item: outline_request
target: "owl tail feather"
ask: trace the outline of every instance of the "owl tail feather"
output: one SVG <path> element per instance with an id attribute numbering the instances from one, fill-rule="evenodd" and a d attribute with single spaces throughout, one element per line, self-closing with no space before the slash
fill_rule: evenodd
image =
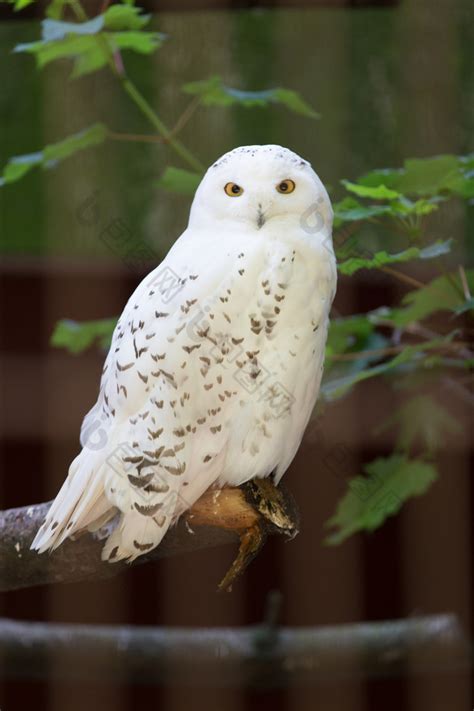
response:
<path id="1" fill-rule="evenodd" d="M 105 497 L 101 472 L 101 467 L 94 469 L 93 463 L 84 451 L 72 462 L 68 476 L 56 497 L 50 509 L 44 522 L 38 531 L 31 545 L 32 549 L 36 550 L 40 553 L 57 548 L 66 538 L 95 524 L 99 520 L 103 523 L 114 515 L 116 510 Z"/>
<path id="2" fill-rule="evenodd" d="M 161 541 L 171 524 L 171 518 L 164 516 L 160 519 L 154 518 L 145 518 L 140 513 L 131 512 L 121 516 L 116 527 L 107 540 L 102 551 L 102 560 L 113 563 L 122 560 L 131 562 L 141 555 L 149 552 L 157 546 Z"/>

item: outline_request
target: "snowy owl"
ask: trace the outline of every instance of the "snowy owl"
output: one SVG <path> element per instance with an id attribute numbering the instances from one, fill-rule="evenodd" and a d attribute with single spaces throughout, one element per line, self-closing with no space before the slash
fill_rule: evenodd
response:
<path id="1" fill-rule="evenodd" d="M 118 522 L 103 548 L 104 561 L 132 560 L 158 545 L 169 527 L 210 487 L 237 486 L 253 478 L 271 476 L 277 484 L 295 456 L 317 397 L 322 374 L 329 313 L 336 286 L 336 266 L 331 237 L 332 210 L 327 191 L 309 163 L 288 149 L 275 145 L 240 147 L 224 155 L 208 169 L 197 190 L 190 212 L 189 225 L 160 265 L 143 280 L 129 300 L 117 324 L 102 375 L 98 400 L 84 420 L 81 430 L 82 450 L 71 464 L 68 476 L 31 546 L 41 552 L 55 549 L 68 537 L 86 529 L 95 530 L 118 513 Z"/>

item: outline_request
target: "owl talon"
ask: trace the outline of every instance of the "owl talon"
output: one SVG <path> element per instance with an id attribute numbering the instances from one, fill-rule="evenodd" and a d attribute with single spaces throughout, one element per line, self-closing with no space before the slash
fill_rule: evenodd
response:
<path id="1" fill-rule="evenodd" d="M 218 592 L 231 592 L 233 583 L 245 570 L 249 564 L 263 547 L 266 537 L 261 525 L 258 523 L 240 533 L 240 544 L 237 556 L 218 587 Z"/>
<path id="2" fill-rule="evenodd" d="M 291 539 L 298 534 L 299 521 L 297 509 L 293 499 L 285 489 L 276 487 L 270 477 L 262 479 L 255 479 L 242 486 L 246 500 L 259 517 L 257 521 L 240 533 L 240 544 L 237 556 L 219 586 L 217 590 L 230 592 L 234 581 L 243 573 L 249 564 L 262 548 L 264 544 L 268 533 L 275 530 L 286 535 Z"/>
<path id="3" fill-rule="evenodd" d="M 245 492 L 246 499 L 258 513 L 270 529 L 275 530 L 288 536 L 291 540 L 299 533 L 299 516 L 297 507 L 293 498 L 283 486 L 276 487 L 271 477 L 265 478 L 257 478 L 246 483 L 243 488 Z"/>

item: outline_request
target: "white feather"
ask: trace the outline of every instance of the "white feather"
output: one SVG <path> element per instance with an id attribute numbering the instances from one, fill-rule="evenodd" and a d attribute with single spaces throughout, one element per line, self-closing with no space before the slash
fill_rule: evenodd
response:
<path id="1" fill-rule="evenodd" d="M 331 239 L 332 210 L 324 186 L 308 164 L 290 151 L 276 146 L 258 146 L 233 150 L 210 168 L 196 193 L 188 228 L 171 249 L 165 260 L 140 284 L 128 302 L 117 324 L 104 368 L 98 401 L 84 420 L 81 432 L 82 451 L 72 464 L 67 478 L 32 546 L 41 552 L 58 546 L 68 536 L 120 512 L 120 521 L 103 549 L 105 560 L 133 559 L 159 544 L 172 522 L 211 486 L 238 485 L 252 478 L 274 474 L 277 482 L 293 460 L 317 396 L 322 372 L 329 311 L 335 290 L 336 271 Z M 231 198 L 223 188 L 230 181 L 244 187 L 244 193 Z M 295 190 L 290 194 L 280 194 L 275 187 L 285 180 L 294 180 Z M 317 221 L 309 222 L 313 210 Z"/>

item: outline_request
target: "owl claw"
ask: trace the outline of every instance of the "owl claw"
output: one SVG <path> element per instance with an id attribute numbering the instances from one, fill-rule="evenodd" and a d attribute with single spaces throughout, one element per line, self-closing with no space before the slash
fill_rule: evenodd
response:
<path id="1" fill-rule="evenodd" d="M 233 583 L 245 570 L 249 564 L 259 552 L 265 543 L 266 535 L 261 524 L 258 523 L 240 534 L 240 544 L 237 556 L 218 587 L 218 592 L 231 592 Z"/>
<path id="2" fill-rule="evenodd" d="M 268 532 L 275 530 L 286 535 L 291 540 L 298 534 L 299 520 L 296 506 L 292 498 L 287 491 L 276 487 L 270 477 L 263 479 L 255 479 L 242 486 L 247 500 L 259 517 L 255 523 L 240 533 L 240 544 L 237 556 L 218 587 L 219 592 L 230 592 L 235 581 L 245 570 L 249 564 L 256 556 L 264 545 Z"/>
<path id="3" fill-rule="evenodd" d="M 271 477 L 257 478 L 244 485 L 244 489 L 246 497 L 249 502 L 265 522 L 268 527 L 286 535 L 291 540 L 299 533 L 299 516 L 297 507 L 293 498 L 285 487 L 281 486 L 277 487 L 273 482 Z"/>

